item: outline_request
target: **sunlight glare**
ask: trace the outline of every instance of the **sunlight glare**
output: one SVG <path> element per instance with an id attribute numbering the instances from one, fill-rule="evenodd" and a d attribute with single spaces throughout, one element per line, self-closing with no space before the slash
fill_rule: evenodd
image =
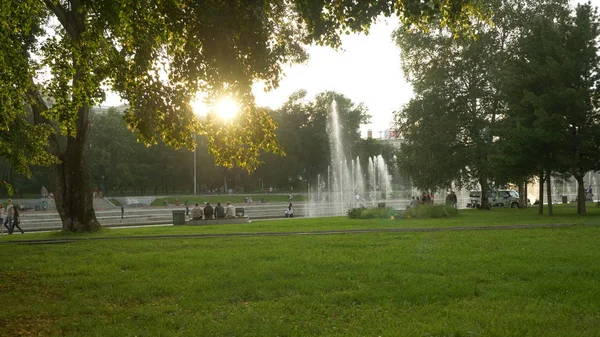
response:
<path id="1" fill-rule="evenodd" d="M 226 121 L 230 120 L 235 117 L 239 110 L 239 108 L 235 101 L 229 97 L 225 97 L 218 102 L 215 109 L 215 113 L 219 115 L 222 119 Z"/>
<path id="2" fill-rule="evenodd" d="M 202 98 L 198 98 L 190 102 L 190 105 L 194 113 L 195 114 L 200 117 L 205 117 L 207 114 L 209 110 L 207 106 L 204 102 Z"/>

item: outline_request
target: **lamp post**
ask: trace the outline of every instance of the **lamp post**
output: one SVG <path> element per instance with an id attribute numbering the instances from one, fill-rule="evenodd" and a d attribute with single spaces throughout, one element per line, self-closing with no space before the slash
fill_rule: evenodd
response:
<path id="1" fill-rule="evenodd" d="M 193 190 L 193 194 L 196 195 L 197 193 L 197 187 L 196 168 L 196 154 L 197 144 L 195 145 L 193 156 L 193 183 L 194 185 Z M 196 132 L 194 132 L 194 140 L 196 143 Z"/>

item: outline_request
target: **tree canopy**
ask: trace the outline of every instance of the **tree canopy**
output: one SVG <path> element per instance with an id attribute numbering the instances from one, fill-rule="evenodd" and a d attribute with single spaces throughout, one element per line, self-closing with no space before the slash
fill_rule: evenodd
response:
<path id="1" fill-rule="evenodd" d="M 87 166 L 90 107 L 103 101 L 107 90 L 116 91 L 130 106 L 124 119 L 144 144 L 156 144 L 161 140 L 169 146 L 194 148 L 194 132 L 205 136 L 217 163 L 226 166 L 236 165 L 251 171 L 259 164 L 258 155 L 261 151 L 280 153 L 275 137 L 275 125 L 265 110 L 255 108 L 250 88 L 254 81 L 264 81 L 267 88 L 277 87 L 284 63 L 304 61 L 307 57 L 303 44 L 314 43 L 339 47 L 339 33 L 366 30 L 379 15 L 397 15 L 406 22 L 422 25 L 438 16 L 443 24 L 459 28 L 476 12 L 480 0 L 376 1 L 235 0 L 202 2 L 190 0 L 54 0 L 32 1 L 8 0 L 0 3 L 0 156 L 6 156 L 19 172 L 29 174 L 29 164 L 51 165 L 51 181 L 64 228 L 73 231 L 87 231 L 99 228 L 92 205 L 89 170 Z M 244 107 L 237 123 L 221 128 L 210 114 L 205 123 L 199 124 L 189 104 L 197 92 L 203 92 L 210 102 L 225 94 L 233 96 Z"/>

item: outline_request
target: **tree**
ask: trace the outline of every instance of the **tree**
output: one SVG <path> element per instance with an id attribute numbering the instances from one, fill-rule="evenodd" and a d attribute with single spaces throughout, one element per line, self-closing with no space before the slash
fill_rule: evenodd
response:
<path id="1" fill-rule="evenodd" d="M 51 165 L 51 180 L 64 230 L 77 232 L 94 230 L 100 227 L 92 205 L 89 168 L 87 167 L 90 107 L 103 101 L 105 90 L 110 88 L 131 104 L 125 119 L 131 129 L 138 131 L 137 137 L 146 144 L 156 144 L 160 140 L 173 147 L 194 147 L 193 131 L 206 135 L 210 150 L 218 164 L 229 166 L 237 165 L 252 171 L 257 165 L 260 151 L 279 152 L 274 133 L 275 125 L 264 111 L 254 108 L 250 87 L 254 80 L 265 80 L 269 89 L 277 86 L 283 64 L 307 59 L 301 44 L 311 42 L 339 47 L 339 32 L 364 31 L 378 15 L 399 14 L 404 21 L 421 24 L 442 12 L 443 23 L 460 28 L 476 11 L 477 0 L 399 1 L 358 2 L 347 0 L 333 2 L 315 1 L 216 1 L 209 3 L 187 0 L 114 0 L 55 0 L 33 1 L 7 0 L 0 5 L 0 103 L 1 118 L 0 155 L 8 158 L 18 171 L 29 174 L 29 165 Z M 245 106 L 239 123 L 218 129 L 216 120 L 210 117 L 201 126 L 195 119 L 189 104 L 197 91 L 206 92 L 210 101 L 229 92 Z M 48 105 L 46 97 L 54 98 L 54 104 Z M 61 147 L 60 137 L 64 137 L 66 145 Z M 39 71 L 45 72 L 46 76 L 38 76 Z"/>
<path id="2" fill-rule="evenodd" d="M 451 31 L 444 29 L 435 30 L 433 22 L 430 32 L 415 32 L 402 26 L 393 35 L 402 51 L 402 65 L 408 81 L 412 83 L 416 96 L 395 117 L 406 142 L 402 147 L 397 161 L 400 172 L 410 177 L 414 185 L 425 190 L 433 190 L 450 187 L 453 181 L 460 186 L 478 182 L 482 190 L 482 206 L 487 208 L 489 184 L 493 179 L 492 165 L 489 158 L 493 144 L 491 129 L 506 108 L 501 101 L 499 84 L 497 80 L 507 53 L 507 46 L 513 27 L 519 16 L 516 9 L 522 2 L 491 1 L 486 4 L 492 14 L 491 20 L 478 20 L 473 22 L 472 30 L 476 38 L 454 36 Z"/>
<path id="3" fill-rule="evenodd" d="M 599 169 L 600 127 L 598 116 L 600 60 L 598 56 L 598 38 L 600 34 L 597 10 L 588 4 L 578 6 L 574 12 L 565 1 L 555 1 L 546 5 L 541 15 L 537 15 L 519 41 L 517 56 L 511 64 L 511 76 L 507 80 L 507 100 L 510 106 L 504 129 L 521 131 L 524 136 L 516 137 L 508 130 L 499 141 L 507 148 L 519 148 L 519 155 L 529 160 L 524 169 L 537 172 L 541 182 L 545 179 L 549 189 L 550 174 L 573 175 L 578 182 L 578 214 L 585 214 L 585 188 L 582 180 L 587 171 Z M 551 202 L 551 191 L 548 189 L 548 200 Z M 543 193 L 540 189 L 540 205 Z"/>

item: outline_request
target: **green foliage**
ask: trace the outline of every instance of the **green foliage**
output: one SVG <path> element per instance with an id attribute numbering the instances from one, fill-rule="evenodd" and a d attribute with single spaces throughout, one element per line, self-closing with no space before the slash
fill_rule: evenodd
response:
<path id="1" fill-rule="evenodd" d="M 192 1 L 155 1 L 145 4 L 130 0 L 123 0 L 99 3 L 50 1 L 33 3 L 11 0 L 2 2 L 0 21 L 0 44 L 2 77 L 1 98 L 2 131 L 17 130 L 15 123 L 28 113 L 21 99 L 27 95 L 29 104 L 38 106 L 43 112 L 32 123 L 46 125 L 35 132 L 40 138 L 29 139 L 36 153 L 42 153 L 52 128 L 46 127 L 54 121 L 62 134 L 75 137 L 83 125 L 76 125 L 77 118 L 85 115 L 87 108 L 102 101 L 106 85 L 120 94 L 131 104 L 126 121 L 144 143 L 156 145 L 161 138 L 168 146 L 193 148 L 193 132 L 213 134 L 216 129 L 197 124 L 188 104 L 197 91 L 206 93 L 210 102 L 227 92 L 234 95 L 244 106 L 240 124 L 244 126 L 217 136 L 222 140 L 208 138 L 217 162 L 226 166 L 238 165 L 251 170 L 259 163 L 255 161 L 257 151 L 279 152 L 273 136 L 274 126 L 266 114 L 252 107 L 251 84 L 257 80 L 264 81 L 269 89 L 276 87 L 281 77 L 282 64 L 304 61 L 308 58 L 302 44 L 314 42 L 339 48 L 341 32 L 366 31 L 378 15 L 400 14 L 405 22 L 419 25 L 436 17 L 442 18 L 441 23 L 458 29 L 469 21 L 469 17 L 479 10 L 479 2 L 474 0 L 454 1 L 451 6 L 447 1 L 432 1 L 427 4 L 384 2 L 374 3 L 347 1 L 333 3 L 321 2 L 220 1 L 207 5 Z M 50 164 L 53 159 L 36 155 L 25 161 L 10 157 L 21 167 L 25 164 Z M 51 108 L 34 96 L 38 90 L 55 100 Z M 45 66 L 51 75 L 37 84 L 36 71 Z M 50 17 L 58 19 L 48 31 L 42 28 Z M 10 149 L 15 140 L 4 140 Z"/>
<path id="2" fill-rule="evenodd" d="M 396 116 L 396 121 L 405 140 L 398 156 L 398 166 L 401 173 L 410 177 L 413 185 L 423 190 L 434 190 L 451 186 L 453 181 L 460 186 L 468 185 L 474 181 L 486 185 L 491 172 L 488 156 L 493 141 L 489 130 L 503 110 L 497 79 L 500 74 L 503 60 L 507 57 L 505 36 L 511 32 L 511 24 L 516 18 L 512 10 L 516 2 L 492 1 L 485 4 L 493 14 L 490 20 L 475 17 L 472 22 L 472 30 L 476 38 L 463 36 L 458 38 L 447 29 L 434 29 L 435 23 L 430 23 L 431 31 L 419 32 L 403 27 L 395 31 L 394 37 L 402 52 L 402 65 L 406 78 L 413 85 L 415 96 Z"/>
<path id="3" fill-rule="evenodd" d="M 310 42 L 339 47 L 339 32 L 365 31 L 378 15 L 402 14 L 403 20 L 419 24 L 439 16 L 447 26 L 460 27 L 478 8 L 478 2 L 473 0 L 456 1 L 450 7 L 446 1 L 435 1 L 428 4 L 400 4 L 386 1 L 375 4 L 346 1 L 338 3 L 294 1 L 290 2 L 270 2 L 218 1 L 208 5 L 192 1 L 153 1 L 143 4 L 137 1 L 85 2 L 42 1 L 33 3 L 11 0 L 2 2 L 0 20 L 1 100 L 2 131 L 19 131 L 18 125 L 30 111 L 22 104 L 26 96 L 28 105 L 36 106 L 33 113 L 37 117 L 27 122 L 39 125 L 33 133 L 38 138 L 26 139 L 31 145 L 25 144 L 34 155 L 25 159 L 5 153 L 24 173 L 26 164 L 50 164 L 57 161 L 55 157 L 41 155 L 55 124 L 63 135 L 74 137 L 85 130 L 87 108 L 104 100 L 104 89 L 108 86 L 131 104 L 125 119 L 145 144 L 157 144 L 160 139 L 172 147 L 194 147 L 193 131 L 214 135 L 207 139 L 217 162 L 228 167 L 236 165 L 252 171 L 258 164 L 256 153 L 261 151 L 281 153 L 274 138 L 275 125 L 265 112 L 253 107 L 251 84 L 256 81 L 264 81 L 269 89 L 276 87 L 281 77 L 283 64 L 301 62 L 308 58 L 303 45 Z M 232 125 L 232 131 L 214 130 L 214 122 L 201 125 L 196 121 L 189 104 L 197 91 L 206 93 L 209 103 L 226 93 L 233 95 L 243 107 L 238 127 Z M 35 93 L 39 92 L 54 99 L 53 105 L 49 106 Z M 46 66 L 50 76 L 37 79 L 36 71 Z M 1 148 L 12 148 L 17 140 L 4 138 Z M 47 30 L 41 27 L 52 21 L 53 27 Z"/>
<path id="4" fill-rule="evenodd" d="M 392 216 L 399 219 L 402 215 L 402 212 L 389 207 L 387 208 L 353 208 L 348 210 L 347 214 L 350 219 L 391 219 Z"/>
<path id="5" fill-rule="evenodd" d="M 453 217 L 458 216 L 459 212 L 458 212 L 457 208 L 446 205 L 420 205 L 416 208 L 410 208 L 404 211 L 404 217 L 407 218 L 423 219 L 432 218 L 440 218 Z"/>
<path id="6" fill-rule="evenodd" d="M 13 196 L 14 192 L 13 188 L 11 184 L 5 181 L 3 181 L 1 185 L 6 189 L 7 193 L 8 196 L 11 197 Z"/>
<path id="7" fill-rule="evenodd" d="M 509 76 L 502 77 L 508 110 L 506 116 L 496 131 L 500 153 L 497 163 L 506 171 L 513 171 L 512 177 L 526 177 L 543 172 L 551 172 L 568 176 L 573 175 L 582 184 L 583 175 L 589 171 L 598 169 L 600 164 L 600 120 L 597 113 L 597 103 L 600 98 L 600 61 L 598 41 L 600 34 L 600 22 L 597 10 L 588 4 L 580 5 L 574 10 L 564 1 L 555 1 L 540 7 L 539 14 L 531 18 L 517 42 L 517 54 L 507 65 Z M 577 212 L 585 213 L 585 206 L 583 202 Z M 580 195 L 583 201 L 584 192 L 581 188 Z"/>

